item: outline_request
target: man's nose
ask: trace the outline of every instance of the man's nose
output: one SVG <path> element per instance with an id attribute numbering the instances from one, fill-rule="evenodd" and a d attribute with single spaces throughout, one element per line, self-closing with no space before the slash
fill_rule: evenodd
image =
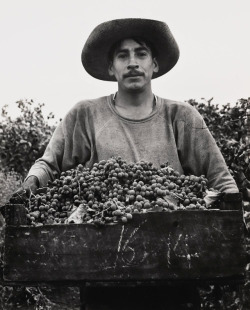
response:
<path id="1" fill-rule="evenodd" d="M 129 70 L 134 69 L 138 69 L 139 67 L 139 65 L 130 63 L 127 67 Z"/>
<path id="2" fill-rule="evenodd" d="M 135 59 L 136 58 L 132 56 L 132 57 L 129 58 L 129 62 L 127 68 L 130 69 L 134 69 L 139 68 L 139 66 L 136 61 Z"/>

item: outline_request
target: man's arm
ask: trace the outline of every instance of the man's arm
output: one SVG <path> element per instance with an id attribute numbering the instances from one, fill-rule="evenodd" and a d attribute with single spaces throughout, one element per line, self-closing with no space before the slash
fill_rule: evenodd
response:
<path id="1" fill-rule="evenodd" d="M 47 186 L 49 180 L 52 181 L 60 175 L 62 171 L 65 171 L 75 167 L 80 163 L 84 164 L 90 158 L 89 132 L 86 123 L 87 116 L 79 103 L 72 108 L 60 123 L 55 130 L 44 153 L 44 155 L 35 162 L 31 168 L 24 182 L 23 187 L 34 189 L 38 187 L 43 187 Z"/>
<path id="2" fill-rule="evenodd" d="M 180 159 L 185 173 L 190 173 L 196 175 L 205 175 L 208 180 L 209 187 L 216 189 L 222 192 L 239 192 L 236 184 L 228 169 L 224 159 L 215 141 L 201 116 L 196 109 L 191 106 L 189 106 L 182 120 L 178 120 L 178 147 Z"/>
<path id="3" fill-rule="evenodd" d="M 32 165 L 24 182 L 25 184 L 33 181 L 35 176 L 38 181 L 38 187 L 45 187 L 50 179 L 50 181 L 55 179 L 61 172 L 61 163 L 63 159 L 65 150 L 64 149 L 64 139 L 65 139 L 63 131 L 63 125 L 61 122 L 57 127 L 51 138 L 47 147 L 42 157 L 40 158 Z"/>

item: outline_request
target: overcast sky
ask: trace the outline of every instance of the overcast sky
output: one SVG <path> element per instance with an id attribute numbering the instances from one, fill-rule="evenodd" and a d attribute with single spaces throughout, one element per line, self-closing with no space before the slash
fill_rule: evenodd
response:
<path id="1" fill-rule="evenodd" d="M 0 108 L 6 104 L 10 105 L 13 113 L 15 107 L 14 102 L 20 99 L 33 99 L 37 102 L 45 103 L 47 112 L 54 112 L 56 118 L 63 117 L 68 110 L 77 102 L 82 99 L 95 98 L 113 93 L 118 89 L 116 83 L 100 81 L 87 74 L 81 64 L 81 51 L 85 41 L 95 26 L 102 22 L 112 19 L 134 17 L 155 19 L 167 22 L 180 48 L 180 58 L 176 66 L 167 74 L 153 81 L 153 92 L 161 97 L 184 101 L 192 98 L 199 99 L 204 96 L 207 100 L 214 96 L 214 103 L 224 104 L 228 102 L 235 103 L 237 99 L 250 97 L 250 0 L 125 0 L 7 0 L 0 3 L 0 38 L 1 42 L 0 57 L 1 64 L 0 77 Z"/>

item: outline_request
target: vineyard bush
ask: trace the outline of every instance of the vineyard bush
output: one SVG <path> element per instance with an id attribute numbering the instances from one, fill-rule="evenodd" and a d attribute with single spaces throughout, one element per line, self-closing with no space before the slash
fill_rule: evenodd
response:
<path id="1" fill-rule="evenodd" d="M 22 176 L 16 172 L 15 171 L 11 171 L 7 172 L 0 171 L 0 206 L 1 206 L 7 203 L 15 190 L 16 190 L 21 186 L 22 180 Z"/>
<path id="2" fill-rule="evenodd" d="M 249 179 L 250 181 L 250 98 L 238 100 L 234 106 L 228 104 L 221 106 L 211 104 L 211 99 L 205 103 L 199 103 L 192 99 L 187 102 L 195 107 L 203 117 L 208 127 L 216 141 L 224 157 L 226 162 L 234 177 L 240 189 L 250 188 Z"/>
<path id="3" fill-rule="evenodd" d="M 2 109 L 2 119 L 0 122 L 0 169 L 3 171 L 10 171 L 14 170 L 24 176 L 26 175 L 29 169 L 36 159 L 42 155 L 55 127 L 48 124 L 48 120 L 54 118 L 54 116 L 51 112 L 47 117 L 47 121 L 45 118 L 42 110 L 45 104 L 34 104 L 33 100 L 27 101 L 28 100 L 23 101 L 21 100 L 16 102 L 18 108 L 21 114 L 16 118 L 11 118 L 6 105 Z"/>

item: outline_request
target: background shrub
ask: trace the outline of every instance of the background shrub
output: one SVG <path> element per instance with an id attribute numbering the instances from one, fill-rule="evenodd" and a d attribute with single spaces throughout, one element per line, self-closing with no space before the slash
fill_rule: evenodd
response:
<path id="1" fill-rule="evenodd" d="M 3 172 L 5 171 L 0 171 L 0 206 L 2 206 L 6 204 L 9 200 L 15 190 L 16 190 L 21 186 L 22 182 L 22 176 L 16 172 L 15 171 Z"/>
<path id="2" fill-rule="evenodd" d="M 55 118 L 52 112 L 49 114 L 46 119 L 43 114 L 42 108 L 44 107 L 44 104 L 36 104 L 31 100 L 29 101 L 25 100 L 21 100 L 16 102 L 18 108 L 20 112 L 20 115 L 14 119 L 9 116 L 7 106 L 2 107 L 2 119 L 0 123 L 0 169 L 3 171 L 15 171 L 25 177 L 29 169 L 36 159 L 43 155 L 46 146 L 55 128 L 55 126 L 48 125 L 48 120 Z"/>
<path id="3" fill-rule="evenodd" d="M 216 141 L 228 166 L 237 182 L 239 187 L 242 187 L 242 183 L 247 179 L 250 180 L 250 98 L 246 99 L 239 99 L 233 107 L 229 104 L 221 106 L 211 104 L 212 99 L 204 103 L 199 103 L 193 99 L 186 101 L 196 108 L 203 117 L 208 127 Z M 248 182 L 243 183 L 247 186 L 249 186 Z"/>

